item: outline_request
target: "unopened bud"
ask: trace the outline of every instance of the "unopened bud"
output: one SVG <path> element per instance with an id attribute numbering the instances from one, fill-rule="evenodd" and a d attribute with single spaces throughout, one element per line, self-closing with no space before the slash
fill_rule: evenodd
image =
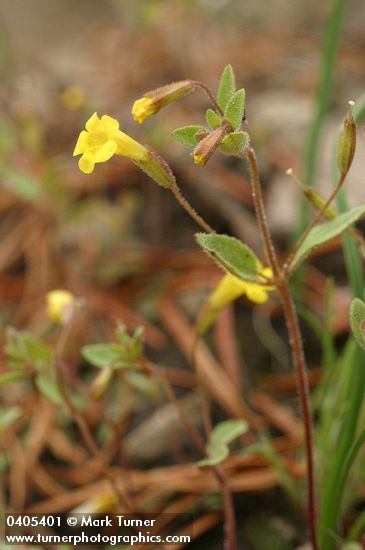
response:
<path id="1" fill-rule="evenodd" d="M 316 191 L 309 187 L 304 187 L 304 193 L 307 198 L 316 209 L 320 211 L 325 205 L 328 200 L 323 197 Z M 327 206 L 323 213 L 323 217 L 327 219 L 327 220 L 331 220 L 337 217 L 337 211 L 331 206 Z"/>
<path id="2" fill-rule="evenodd" d="M 349 101 L 349 113 L 347 117 L 344 122 L 344 127 L 340 138 L 338 152 L 338 167 L 342 175 L 346 175 L 351 166 L 353 159 L 356 147 L 356 123 L 353 117 L 352 111 L 353 101 Z"/>
<path id="3" fill-rule="evenodd" d="M 226 127 L 219 127 L 208 134 L 208 136 L 201 140 L 198 144 L 193 151 L 192 155 L 195 163 L 199 165 L 204 166 L 208 161 L 215 151 L 221 142 L 225 135 L 226 131 Z"/>
<path id="4" fill-rule="evenodd" d="M 90 389 L 90 396 L 95 402 L 101 399 L 109 387 L 113 377 L 113 368 L 109 366 L 102 369 L 100 373 L 96 377 L 93 382 Z"/>
<path id="5" fill-rule="evenodd" d="M 193 82 L 189 80 L 185 80 L 172 83 L 161 87 L 146 93 L 143 97 L 135 102 L 132 108 L 132 115 L 137 123 L 141 124 L 148 118 L 167 105 L 181 98 L 193 90 L 194 86 Z"/>
<path id="6" fill-rule="evenodd" d="M 292 168 L 291 168 L 286 171 L 286 174 L 292 177 L 292 178 L 298 185 L 302 190 L 304 194 L 308 200 L 316 209 L 320 211 L 326 204 L 327 200 L 323 197 L 315 190 L 310 187 L 303 184 L 294 172 Z M 333 207 L 329 205 L 323 212 L 323 217 L 327 219 L 327 220 L 331 220 L 337 217 L 337 211 Z"/>

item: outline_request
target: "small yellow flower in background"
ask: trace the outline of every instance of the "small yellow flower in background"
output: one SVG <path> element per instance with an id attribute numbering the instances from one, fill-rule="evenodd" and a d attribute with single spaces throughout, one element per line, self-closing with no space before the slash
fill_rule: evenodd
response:
<path id="1" fill-rule="evenodd" d="M 172 83 L 158 88 L 147 93 L 141 98 L 135 101 L 132 110 L 132 115 L 137 123 L 141 124 L 148 118 L 167 105 L 181 98 L 194 89 L 194 82 L 187 80 Z"/>
<path id="2" fill-rule="evenodd" d="M 265 284 L 265 282 L 273 277 L 272 268 L 264 267 L 260 267 L 260 272 L 262 284 L 252 282 L 244 281 L 228 273 L 223 277 L 208 299 L 205 305 L 199 314 L 196 326 L 198 334 L 202 335 L 207 331 L 224 307 L 231 302 L 244 295 L 252 302 L 258 304 L 265 303 L 269 297 L 269 292 L 275 290 L 275 286 Z"/>
<path id="3" fill-rule="evenodd" d="M 77 110 L 84 106 L 86 101 L 86 94 L 84 89 L 79 86 L 74 85 L 66 88 L 61 96 L 61 100 L 65 107 L 73 111 Z"/>
<path id="4" fill-rule="evenodd" d="M 82 155 L 79 161 L 79 169 L 86 174 L 93 172 L 96 163 L 107 162 L 114 154 L 127 157 L 135 161 L 140 162 L 148 160 L 150 155 L 147 149 L 129 136 L 119 130 L 119 122 L 115 119 L 107 115 L 103 115 L 100 119 L 95 112 L 85 124 L 86 129 L 81 132 L 77 141 L 73 156 Z"/>
<path id="5" fill-rule="evenodd" d="M 60 289 L 51 291 L 46 294 L 47 313 L 47 317 L 52 321 L 57 324 L 64 325 L 69 319 L 72 314 L 73 308 L 75 304 L 75 299 L 74 295 L 70 292 L 66 290 Z"/>

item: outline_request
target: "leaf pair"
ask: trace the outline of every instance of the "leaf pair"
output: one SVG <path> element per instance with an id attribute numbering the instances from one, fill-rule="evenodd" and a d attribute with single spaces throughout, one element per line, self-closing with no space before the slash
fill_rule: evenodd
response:
<path id="1" fill-rule="evenodd" d="M 245 105 L 245 91 L 243 88 L 236 91 L 234 71 L 231 65 L 227 65 L 224 70 L 221 77 L 217 97 L 217 101 L 224 114 L 224 118 L 229 121 L 233 129 L 236 130 L 240 127 L 244 117 Z"/>
<path id="2" fill-rule="evenodd" d="M 103 343 L 84 346 L 81 351 L 84 359 L 94 366 L 100 368 L 107 368 L 112 367 L 113 369 L 130 368 L 134 367 L 136 360 L 141 356 L 143 348 L 143 327 L 138 327 L 133 335 L 129 335 L 123 328 L 118 328 L 115 333 L 120 343 Z"/>

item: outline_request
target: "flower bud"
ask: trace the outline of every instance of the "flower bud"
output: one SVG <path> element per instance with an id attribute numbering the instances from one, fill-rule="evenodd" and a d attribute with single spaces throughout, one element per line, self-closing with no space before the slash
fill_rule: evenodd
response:
<path id="1" fill-rule="evenodd" d="M 75 302 L 75 298 L 73 294 L 66 290 L 59 289 L 48 292 L 46 296 L 47 311 L 47 315 L 50 320 L 57 324 L 63 325 L 67 323 L 72 316 L 74 309 Z"/>
<path id="2" fill-rule="evenodd" d="M 193 151 L 192 155 L 195 163 L 199 165 L 204 166 L 208 161 L 215 151 L 221 142 L 225 135 L 227 129 L 223 126 L 214 130 L 208 134 L 205 138 L 200 141 Z"/>
<path id="3" fill-rule="evenodd" d="M 316 209 L 320 211 L 326 205 L 327 199 L 323 198 L 318 192 L 310 187 L 303 184 L 294 172 L 292 168 L 289 168 L 286 172 L 298 185 L 301 189 L 308 200 Z M 327 219 L 327 220 L 331 220 L 337 217 L 337 211 L 331 206 L 329 204 L 323 213 L 323 217 Z"/>
<path id="4" fill-rule="evenodd" d="M 351 166 L 353 159 L 356 147 L 356 123 L 353 117 L 352 111 L 353 101 L 349 101 L 349 113 L 347 117 L 344 122 L 344 127 L 340 138 L 338 150 L 338 159 L 337 157 L 339 172 L 343 175 L 347 174 Z"/>
<path id="5" fill-rule="evenodd" d="M 109 366 L 102 369 L 100 373 L 96 377 L 93 382 L 90 389 L 90 397 L 95 401 L 97 401 L 103 397 L 113 379 L 113 368 Z"/>
<path id="6" fill-rule="evenodd" d="M 141 124 L 148 118 L 167 105 L 181 98 L 193 90 L 194 84 L 189 80 L 175 82 L 161 87 L 147 93 L 140 99 L 134 102 L 132 109 L 132 115 L 137 123 Z"/>
<path id="7" fill-rule="evenodd" d="M 316 191 L 309 187 L 306 187 L 302 190 L 309 201 L 316 209 L 320 211 L 328 200 L 323 197 Z M 337 217 L 337 211 L 333 207 L 329 205 L 323 212 L 323 217 L 327 219 L 327 220 L 331 220 Z"/>

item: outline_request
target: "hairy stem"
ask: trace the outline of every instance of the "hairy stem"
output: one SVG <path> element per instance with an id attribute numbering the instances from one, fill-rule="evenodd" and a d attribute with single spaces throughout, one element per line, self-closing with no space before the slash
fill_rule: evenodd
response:
<path id="1" fill-rule="evenodd" d="M 176 182 L 172 185 L 171 190 L 174 195 L 176 199 L 179 203 L 196 223 L 207 233 L 213 233 L 214 231 L 210 225 L 204 221 L 202 217 L 198 214 L 185 198 L 182 194 L 181 191 Z"/>
<path id="2" fill-rule="evenodd" d="M 256 214 L 267 260 L 277 281 L 277 289 L 280 296 L 290 338 L 290 342 L 294 366 L 296 371 L 298 392 L 300 400 L 303 421 L 307 470 L 308 495 L 307 508 L 311 543 L 313 550 L 317 550 L 316 512 L 314 478 L 313 441 L 309 397 L 309 388 L 301 334 L 295 306 L 290 293 L 287 278 L 281 273 L 276 253 L 272 242 L 270 230 L 267 221 L 255 153 L 251 148 L 246 153 L 250 169 L 252 192 Z"/>
<path id="3" fill-rule="evenodd" d="M 212 105 L 218 113 L 222 116 L 223 116 L 223 112 L 219 106 L 214 96 L 208 87 L 203 82 L 197 81 L 191 81 L 192 84 L 201 89 L 205 92 L 209 99 Z"/>

